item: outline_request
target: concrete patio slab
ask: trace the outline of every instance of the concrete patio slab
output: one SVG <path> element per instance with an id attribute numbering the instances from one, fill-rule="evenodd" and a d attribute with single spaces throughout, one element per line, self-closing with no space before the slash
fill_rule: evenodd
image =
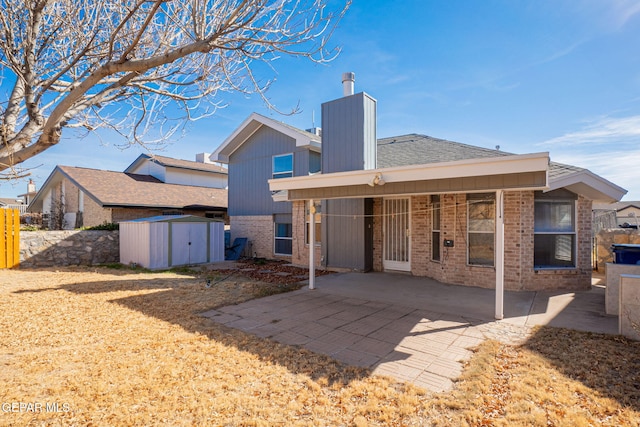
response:
<path id="1" fill-rule="evenodd" d="M 471 356 L 471 350 L 487 338 L 509 343 L 518 343 L 526 339 L 533 325 L 548 325 L 604 333 L 617 334 L 617 318 L 604 315 L 604 289 L 599 286 L 584 292 L 504 292 L 504 320 L 493 320 L 495 297 L 494 290 L 443 284 L 429 279 L 400 274 L 378 273 L 341 273 L 317 277 L 315 290 L 303 289 L 293 292 L 275 295 L 202 313 L 215 322 L 289 345 L 300 345 L 348 364 L 370 368 L 374 374 L 388 375 L 436 392 L 449 390 L 462 371 L 463 362 Z"/>

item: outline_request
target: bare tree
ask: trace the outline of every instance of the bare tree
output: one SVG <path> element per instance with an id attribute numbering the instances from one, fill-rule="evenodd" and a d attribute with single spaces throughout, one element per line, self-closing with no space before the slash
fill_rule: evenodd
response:
<path id="1" fill-rule="evenodd" d="M 282 55 L 303 57 L 315 62 L 324 62 L 333 58 L 338 50 L 328 50 L 327 43 L 339 20 L 351 4 L 349 0 L 337 10 L 329 11 L 326 3 L 330 0 L 0 0 L 0 62 L 4 87 L 9 88 L 4 101 L 0 101 L 0 171 L 16 175 L 15 166 L 59 143 L 64 128 L 75 128 L 87 131 L 104 128 L 116 131 L 129 143 L 142 143 L 167 138 L 184 122 L 211 114 L 221 102 L 221 92 L 258 93 L 268 104 L 265 92 L 271 81 L 257 78 L 256 70 L 269 70 L 273 61 Z M 172 118 L 169 112 L 182 111 Z"/>

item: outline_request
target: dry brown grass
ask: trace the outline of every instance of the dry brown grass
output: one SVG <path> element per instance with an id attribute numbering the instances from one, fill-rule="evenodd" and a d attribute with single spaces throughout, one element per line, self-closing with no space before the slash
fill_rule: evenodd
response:
<path id="1" fill-rule="evenodd" d="M 284 289 L 234 276 L 207 289 L 203 277 L 185 273 L 150 273 L 110 269 L 69 268 L 57 270 L 2 270 L 0 278 L 0 403 L 51 403 L 68 404 L 69 412 L 0 412 L 0 425 L 473 425 L 636 425 L 640 415 L 638 392 L 640 365 L 638 345 L 621 339 L 546 328 L 540 329 L 524 347 L 510 347 L 491 341 L 482 345 L 453 392 L 435 396 L 406 384 L 371 375 L 367 370 L 345 366 L 331 359 L 300 348 L 285 346 L 218 325 L 198 315 L 207 310 Z"/>
<path id="2" fill-rule="evenodd" d="M 298 348 L 288 347 L 215 324 L 197 314 L 211 308 L 244 300 L 264 291 L 264 284 L 231 278 L 207 289 L 202 278 L 171 273 L 141 273 L 103 269 L 76 269 L 3 271 L 0 276 L 0 403 L 31 402 L 68 404 L 71 411 L 56 413 L 38 412 L 16 413 L 0 412 L 0 424 L 39 425 L 378 425 L 419 424 L 426 394 L 416 388 L 369 375 L 367 371 L 342 365 L 328 358 Z"/>
<path id="3" fill-rule="evenodd" d="M 432 408 L 442 412 L 437 425 L 510 426 L 640 426 L 640 344 L 619 337 L 594 334 L 558 328 L 542 327 L 523 345 L 516 347 L 489 341 L 482 344 L 467 367 L 456 389 L 450 394 L 436 397 L 432 402 Z"/>

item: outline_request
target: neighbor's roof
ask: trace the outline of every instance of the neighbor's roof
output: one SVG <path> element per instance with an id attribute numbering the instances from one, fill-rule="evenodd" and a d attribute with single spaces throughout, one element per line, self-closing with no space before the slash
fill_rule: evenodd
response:
<path id="1" fill-rule="evenodd" d="M 172 184 L 166 184 L 151 176 L 68 166 L 57 166 L 48 178 L 30 205 L 29 209 L 41 210 L 43 195 L 53 186 L 66 177 L 89 197 L 103 207 L 152 207 L 172 209 L 197 208 L 227 208 L 227 190 L 223 189 Z"/>
<path id="2" fill-rule="evenodd" d="M 8 205 L 17 204 L 16 198 L 0 198 L 0 205 Z"/>
<path id="3" fill-rule="evenodd" d="M 158 164 L 162 166 L 190 170 L 228 174 L 228 169 L 216 164 L 197 162 L 156 155 L 141 154 L 136 160 L 126 168 L 125 172 L 131 172 L 143 162 L 148 161 Z"/>
<path id="4" fill-rule="evenodd" d="M 622 201 L 620 202 L 611 203 L 605 204 L 601 203 L 595 204 L 594 202 L 593 209 L 598 210 L 621 211 L 630 208 L 640 209 L 640 201 Z"/>

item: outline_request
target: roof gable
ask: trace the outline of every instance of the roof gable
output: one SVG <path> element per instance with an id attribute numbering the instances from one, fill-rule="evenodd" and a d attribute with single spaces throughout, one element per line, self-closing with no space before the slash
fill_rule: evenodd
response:
<path id="1" fill-rule="evenodd" d="M 219 165 L 186 160 L 172 158 L 170 157 L 155 155 L 142 154 L 124 170 L 127 172 L 134 172 L 145 162 L 152 162 L 157 164 L 166 168 L 174 168 L 197 171 L 215 173 L 227 175 L 229 171 L 224 167 Z"/>
<path id="2" fill-rule="evenodd" d="M 211 154 L 210 159 L 213 161 L 228 163 L 230 156 L 248 140 L 256 132 L 263 126 L 269 127 L 294 139 L 297 147 L 308 147 L 311 149 L 319 150 L 321 141 L 320 137 L 312 133 L 301 130 L 279 121 L 274 120 L 256 113 L 252 113 L 230 136 L 226 138 L 220 146 Z"/>

